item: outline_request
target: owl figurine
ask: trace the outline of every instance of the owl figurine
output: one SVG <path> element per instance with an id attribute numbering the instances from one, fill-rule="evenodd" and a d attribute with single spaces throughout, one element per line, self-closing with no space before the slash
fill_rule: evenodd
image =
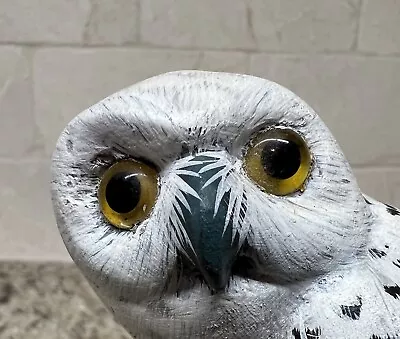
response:
<path id="1" fill-rule="evenodd" d="M 69 253 L 92 287 L 120 324 L 135 338 L 378 339 L 400 339 L 400 210 L 368 197 L 361 192 L 350 167 L 336 141 L 316 113 L 303 101 L 291 92 L 275 83 L 254 76 L 196 71 L 179 71 L 154 77 L 116 93 L 87 109 L 70 122 L 59 138 L 52 160 L 52 199 L 59 229 Z"/>

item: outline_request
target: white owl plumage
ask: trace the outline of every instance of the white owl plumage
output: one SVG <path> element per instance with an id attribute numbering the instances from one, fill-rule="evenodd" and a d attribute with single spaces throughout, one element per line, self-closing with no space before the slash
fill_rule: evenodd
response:
<path id="1" fill-rule="evenodd" d="M 315 112 L 292 92 L 270 81 L 245 75 L 191 71 L 180 71 L 154 77 L 112 95 L 81 113 L 64 130 L 58 141 L 52 164 L 52 196 L 59 229 L 69 253 L 99 296 L 115 317 L 134 337 L 141 338 L 286 338 L 301 339 L 346 338 L 357 339 L 400 338 L 400 211 L 364 196 L 359 188 L 349 165 L 332 135 Z M 291 128 L 304 138 L 313 160 L 304 188 L 287 195 L 267 194 L 249 177 L 243 164 L 244 154 L 253 135 L 270 127 Z M 150 214 L 130 230 L 114 228 L 104 217 L 99 204 L 98 189 L 103 173 L 115 163 L 125 159 L 137 159 L 154 166 L 158 172 L 158 195 Z M 216 278 L 195 258 L 211 254 L 214 265 L 224 271 Z M 198 240 L 197 227 L 212 232 Z M 222 230 L 221 237 L 214 235 L 211 227 Z M 199 203 L 209 207 L 198 210 Z"/>

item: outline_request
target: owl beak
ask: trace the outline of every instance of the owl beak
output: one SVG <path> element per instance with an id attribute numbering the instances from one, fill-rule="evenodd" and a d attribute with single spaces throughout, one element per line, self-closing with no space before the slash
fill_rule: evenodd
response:
<path id="1" fill-rule="evenodd" d="M 200 272 L 204 280 L 213 293 L 226 289 L 232 273 L 232 267 L 235 261 L 240 248 L 239 243 L 239 235 L 234 233 L 234 229 L 231 218 L 227 217 L 229 201 L 229 193 L 225 194 L 220 203 L 217 211 L 215 211 L 215 204 L 217 188 L 220 181 L 216 180 L 212 183 L 205 186 L 205 184 L 216 171 L 201 172 L 201 168 L 210 163 L 206 161 L 204 165 L 193 166 L 191 170 L 196 172 L 198 176 L 181 176 L 184 181 L 197 192 L 198 197 L 187 195 L 186 197 L 190 207 L 190 211 L 186 210 L 184 214 L 184 220 L 183 225 L 189 238 L 185 250 L 189 258 Z M 199 155 L 194 159 L 198 163 L 204 160 L 204 156 Z"/>

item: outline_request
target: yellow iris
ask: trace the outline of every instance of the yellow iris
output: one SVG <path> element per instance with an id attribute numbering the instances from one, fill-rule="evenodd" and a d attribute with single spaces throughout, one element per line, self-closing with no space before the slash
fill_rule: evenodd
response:
<path id="1" fill-rule="evenodd" d="M 135 225 L 147 217 L 155 203 L 158 192 L 158 174 L 156 170 L 148 165 L 134 160 L 123 160 L 116 163 L 106 170 L 101 180 L 98 192 L 98 198 L 101 210 L 104 216 L 113 226 L 123 229 L 130 229 Z"/>
<path id="2" fill-rule="evenodd" d="M 249 177 L 262 188 L 265 192 L 281 196 L 304 190 L 304 186 L 311 169 L 312 157 L 308 147 L 304 139 L 292 129 L 281 127 L 275 127 L 257 134 L 251 141 L 244 158 L 244 167 Z"/>

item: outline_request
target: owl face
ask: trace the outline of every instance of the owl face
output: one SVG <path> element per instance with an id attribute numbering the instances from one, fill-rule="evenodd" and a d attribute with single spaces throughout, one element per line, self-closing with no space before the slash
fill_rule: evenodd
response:
<path id="1" fill-rule="evenodd" d="M 254 77 L 241 75 L 188 71 L 170 73 L 150 79 L 112 95 L 78 115 L 61 134 L 53 158 L 52 194 L 59 229 L 70 254 L 104 302 L 131 333 L 140 336 L 169 337 L 217 336 L 225 321 L 235 325 L 238 337 L 250 329 L 267 331 L 282 327 L 280 315 L 290 313 L 298 299 L 290 286 L 305 286 L 322 275 L 349 265 L 364 255 L 370 219 L 366 203 L 357 185 L 349 166 L 337 144 L 323 123 L 310 107 L 291 92 L 274 83 Z M 253 314 L 262 312 L 263 317 L 256 318 Z"/>

